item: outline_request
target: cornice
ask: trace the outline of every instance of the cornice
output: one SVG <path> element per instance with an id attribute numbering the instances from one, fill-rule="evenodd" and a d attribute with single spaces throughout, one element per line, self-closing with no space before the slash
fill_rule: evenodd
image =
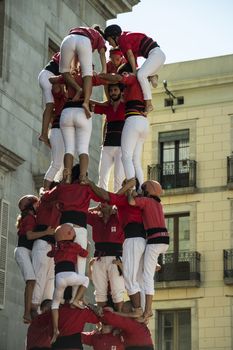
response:
<path id="1" fill-rule="evenodd" d="M 19 165 L 21 165 L 25 160 L 17 155 L 13 152 L 1 145 L 0 146 L 0 167 L 2 171 L 6 173 L 10 171 L 15 171 Z"/>
<path id="2" fill-rule="evenodd" d="M 103 0 L 88 0 L 92 7 L 94 7 L 96 10 L 98 12 L 103 16 L 105 20 L 110 20 L 108 19 L 116 18 L 118 14 L 132 11 L 132 7 L 140 2 L 140 0 L 107 0 L 109 1 Z"/>

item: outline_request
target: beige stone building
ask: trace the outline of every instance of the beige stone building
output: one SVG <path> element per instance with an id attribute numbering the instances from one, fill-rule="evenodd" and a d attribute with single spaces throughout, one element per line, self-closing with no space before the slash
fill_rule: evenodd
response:
<path id="1" fill-rule="evenodd" d="M 150 323 L 154 338 L 156 350 L 233 350 L 233 191 L 233 55 L 223 56 L 165 65 L 160 74 L 160 84 L 153 94 L 155 110 L 149 117 L 151 133 L 144 146 L 143 163 L 145 178 L 158 179 L 162 184 L 165 191 L 162 200 L 171 237 L 171 241 L 168 253 L 161 258 L 162 270 L 158 273 L 154 301 L 154 317 Z"/>
<path id="2" fill-rule="evenodd" d="M 98 0 L 0 0 L 0 350 L 9 350 L 24 349 L 24 341 L 27 328 L 22 322 L 24 285 L 23 279 L 14 259 L 14 250 L 17 240 L 15 223 L 18 211 L 17 204 L 19 198 L 26 193 L 36 193 L 42 182 L 43 176 L 49 164 L 50 155 L 47 147 L 38 141 L 43 109 L 41 92 L 37 80 L 38 74 L 49 60 L 52 54 L 57 51 L 63 38 L 67 35 L 69 29 L 78 26 L 90 26 L 96 23 L 104 27 L 107 19 L 114 18 L 119 13 L 131 11 L 133 6 L 137 4 L 140 0 L 110 0 L 106 1 Z M 93 180 L 97 180 L 101 138 L 101 120 L 96 117 L 93 121 L 93 133 L 91 138 L 89 175 Z M 93 97 L 102 100 L 103 90 L 94 88 Z M 96 55 L 94 61 L 97 71 L 100 66 Z"/>

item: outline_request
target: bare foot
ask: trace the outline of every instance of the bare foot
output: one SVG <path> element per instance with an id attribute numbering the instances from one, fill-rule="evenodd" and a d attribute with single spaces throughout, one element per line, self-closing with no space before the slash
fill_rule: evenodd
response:
<path id="1" fill-rule="evenodd" d="M 87 181 L 87 176 L 85 175 L 80 175 L 79 178 L 79 183 L 83 185 L 86 184 L 90 183 Z"/>
<path id="2" fill-rule="evenodd" d="M 80 300 L 78 301 L 73 301 L 71 304 L 71 308 L 74 308 L 85 309 L 86 307 L 82 301 Z"/>
<path id="3" fill-rule="evenodd" d="M 153 111 L 153 105 L 151 104 L 146 104 L 145 113 L 146 114 L 147 114 Z"/>
<path id="4" fill-rule="evenodd" d="M 84 109 L 87 119 L 91 118 L 91 112 L 89 108 L 89 105 L 87 103 L 83 103 L 82 106 Z"/>
<path id="5" fill-rule="evenodd" d="M 137 307 L 139 308 L 133 308 L 133 312 L 130 314 L 133 314 L 129 317 L 138 318 L 143 316 L 143 311 L 141 307 Z"/>
<path id="6" fill-rule="evenodd" d="M 39 139 L 40 141 L 45 143 L 47 146 L 51 148 L 50 142 L 47 136 L 42 134 L 39 136 Z"/>
<path id="7" fill-rule="evenodd" d="M 26 315 L 26 313 L 23 317 L 23 323 L 26 324 L 30 324 L 32 320 L 31 319 L 30 315 Z"/>
<path id="8" fill-rule="evenodd" d="M 153 316 L 153 314 L 152 310 L 148 311 L 145 311 L 143 315 L 143 317 L 146 321 L 147 320 Z"/>
<path id="9" fill-rule="evenodd" d="M 63 182 L 69 184 L 71 183 L 71 173 L 70 169 L 66 168 L 64 168 L 63 173 Z"/>
<path id="10" fill-rule="evenodd" d="M 154 75 L 149 77 L 149 81 L 150 81 L 152 86 L 154 87 L 152 88 L 156 88 L 158 85 L 158 75 L 156 74 Z"/>
<path id="11" fill-rule="evenodd" d="M 58 329 L 56 330 L 54 330 L 53 336 L 50 343 L 51 344 L 55 343 L 56 340 L 60 333 Z"/>

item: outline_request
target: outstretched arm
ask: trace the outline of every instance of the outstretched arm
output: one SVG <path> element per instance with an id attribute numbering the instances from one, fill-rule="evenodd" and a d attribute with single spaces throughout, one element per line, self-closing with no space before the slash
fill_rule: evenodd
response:
<path id="1" fill-rule="evenodd" d="M 129 189 L 133 188 L 136 184 L 136 182 L 135 178 L 132 178 L 128 180 L 117 193 L 117 194 L 121 195 L 119 194 L 123 194 L 126 193 Z"/>
<path id="2" fill-rule="evenodd" d="M 110 200 L 109 193 L 105 190 L 99 187 L 93 182 L 88 179 L 87 182 L 92 190 L 95 194 L 96 195 L 106 201 L 109 201 Z"/>
<path id="3" fill-rule="evenodd" d="M 117 83 L 121 81 L 122 80 L 122 76 L 120 74 L 110 73 L 102 73 L 98 75 L 98 77 L 103 79 L 109 82 L 113 83 Z"/>

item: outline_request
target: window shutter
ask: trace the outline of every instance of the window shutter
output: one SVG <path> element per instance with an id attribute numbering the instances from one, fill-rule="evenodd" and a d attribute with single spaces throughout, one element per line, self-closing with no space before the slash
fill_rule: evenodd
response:
<path id="1" fill-rule="evenodd" d="M 6 286 L 7 261 L 8 239 L 9 216 L 9 203 L 1 198 L 0 203 L 0 308 L 4 307 L 5 298 Z"/>

